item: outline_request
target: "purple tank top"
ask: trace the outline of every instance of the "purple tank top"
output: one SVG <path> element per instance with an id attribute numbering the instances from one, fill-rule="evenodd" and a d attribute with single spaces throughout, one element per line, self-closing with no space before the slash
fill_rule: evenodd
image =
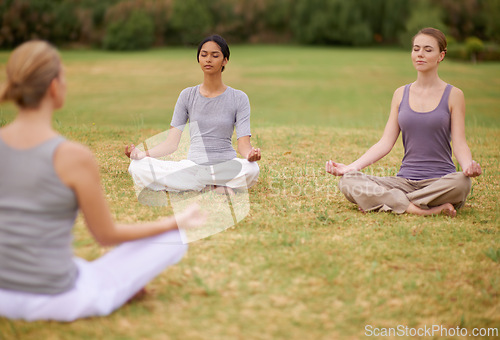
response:
<path id="1" fill-rule="evenodd" d="M 411 84 L 405 86 L 403 98 L 400 104 L 398 118 L 399 126 L 402 132 L 402 138 L 405 152 L 401 167 L 397 176 L 413 180 L 420 180 L 440 177 L 457 171 L 452 160 L 452 151 L 450 143 L 451 139 L 451 116 L 448 103 L 449 96 L 452 86 L 448 84 L 445 89 L 442 97 L 437 107 L 432 111 L 423 113 L 414 111 L 410 108 L 409 101 L 409 92 Z"/>

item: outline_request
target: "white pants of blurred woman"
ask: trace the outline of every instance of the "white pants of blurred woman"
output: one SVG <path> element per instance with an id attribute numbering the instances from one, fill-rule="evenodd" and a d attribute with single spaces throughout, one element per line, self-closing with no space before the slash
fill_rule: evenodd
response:
<path id="1" fill-rule="evenodd" d="M 147 188 L 158 191 L 163 190 L 175 192 L 192 190 L 195 191 L 200 191 L 207 186 L 212 185 L 229 187 L 233 189 L 248 189 L 257 182 L 260 170 L 257 162 L 250 162 L 245 159 L 235 158 L 228 161 L 212 165 L 199 165 L 189 160 L 175 161 L 166 161 L 153 158 L 147 157 L 140 160 L 132 160 L 129 167 L 129 172 L 133 178 L 135 185 L 141 188 Z"/>
<path id="2" fill-rule="evenodd" d="M 187 245 L 182 244 L 179 230 L 174 230 L 152 237 L 125 243 L 117 247 L 98 259 L 88 262 L 80 258 L 75 258 L 79 273 L 75 286 L 69 291 L 55 295 L 47 295 L 5 290 L 0 289 L 0 315 L 12 319 L 23 319 L 28 321 L 41 320 L 52 320 L 69 322 L 81 318 L 108 315 L 125 303 L 150 281 L 168 267 L 180 261 L 187 249 Z"/>

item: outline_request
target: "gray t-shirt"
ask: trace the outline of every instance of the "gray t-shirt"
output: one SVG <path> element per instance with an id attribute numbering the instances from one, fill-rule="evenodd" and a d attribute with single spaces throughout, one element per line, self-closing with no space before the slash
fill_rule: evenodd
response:
<path id="1" fill-rule="evenodd" d="M 212 98 L 208 98 L 201 95 L 199 89 L 200 85 L 183 89 L 177 101 L 171 123 L 173 127 L 182 130 L 189 119 L 191 144 L 188 155 L 188 159 L 198 164 L 214 164 L 233 159 L 237 156 L 231 142 L 234 128 L 238 138 L 245 136 L 251 136 L 250 127 L 250 106 L 248 97 L 244 92 L 229 87 L 219 96 Z"/>

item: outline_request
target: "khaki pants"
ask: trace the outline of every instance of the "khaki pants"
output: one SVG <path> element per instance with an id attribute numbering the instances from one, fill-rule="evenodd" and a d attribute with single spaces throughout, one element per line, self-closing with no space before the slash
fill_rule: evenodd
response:
<path id="1" fill-rule="evenodd" d="M 401 177 L 380 177 L 367 175 L 361 172 L 351 172 L 344 175 L 339 182 L 339 188 L 349 201 L 356 204 L 365 211 L 393 211 L 396 213 L 404 213 L 409 206 L 410 202 L 423 209 L 427 209 L 447 203 L 451 203 L 457 209 L 463 206 L 470 191 L 471 187 L 471 180 L 461 172 L 457 172 L 438 178 L 415 181 L 406 179 Z"/>

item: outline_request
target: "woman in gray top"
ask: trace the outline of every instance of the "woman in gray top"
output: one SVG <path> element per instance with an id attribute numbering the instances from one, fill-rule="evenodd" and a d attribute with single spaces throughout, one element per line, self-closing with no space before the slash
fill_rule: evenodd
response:
<path id="1" fill-rule="evenodd" d="M 178 191 L 191 190 L 199 191 L 209 186 L 222 193 L 226 191 L 233 193 L 233 189 L 247 189 L 256 183 L 260 171 L 256 162 L 262 158 L 260 148 L 253 148 L 250 142 L 250 105 L 247 95 L 243 92 L 225 85 L 222 80 L 222 73 L 229 60 L 229 47 L 223 38 L 216 34 L 205 39 L 198 45 L 197 58 L 204 75 L 203 84 L 182 90 L 176 104 L 168 136 L 162 143 L 149 150 L 141 151 L 133 145 L 126 147 L 125 152 L 132 160 L 129 169 L 136 185 L 156 190 Z M 188 121 L 191 141 L 187 159 L 179 162 L 160 160 L 156 158 L 169 155 L 176 151 L 184 128 Z M 231 141 L 234 129 L 236 132 L 239 152 L 245 159 L 238 158 L 232 146 Z"/>
<path id="2" fill-rule="evenodd" d="M 65 74 L 58 52 L 46 42 L 32 41 L 23 44 L 13 51 L 6 66 L 7 81 L 0 94 L 0 101 L 12 101 L 18 106 L 18 113 L 14 121 L 0 129 L 0 153 L 2 157 L 0 165 L 0 316 L 16 319 L 70 321 L 84 317 L 106 315 L 121 306 L 163 270 L 181 259 L 188 247 L 181 242 L 179 227 L 188 228 L 204 224 L 205 216 L 195 205 L 175 217 L 164 218 L 155 222 L 128 225 L 114 223 L 99 182 L 99 167 L 89 149 L 82 145 L 65 140 L 52 127 L 53 112 L 63 106 L 66 94 Z M 82 211 L 87 227 L 98 242 L 106 246 L 122 244 L 91 263 L 73 256 L 71 233 L 78 210 Z"/>
<path id="3" fill-rule="evenodd" d="M 342 176 L 339 187 L 348 200 L 357 204 L 362 211 L 380 210 L 421 215 L 429 215 L 442 213 L 454 217 L 457 209 L 463 206 L 471 186 L 470 178 L 481 175 L 481 167 L 472 158 L 465 136 L 465 102 L 463 92 L 439 79 L 438 68 L 446 53 L 446 38 L 442 32 L 433 28 L 424 28 L 414 36 L 411 58 L 417 73 L 417 80 L 413 83 L 399 88 L 395 91 L 392 101 L 390 115 L 381 139 L 357 160 L 347 166 L 330 160 L 326 164 L 326 171 L 336 176 Z M 378 161 L 391 151 L 401 131 L 405 153 L 399 173 L 394 177 L 381 177 L 364 175 L 360 170 Z M 450 141 L 453 141 L 453 151 L 463 171 L 457 173 L 453 162 Z"/>

